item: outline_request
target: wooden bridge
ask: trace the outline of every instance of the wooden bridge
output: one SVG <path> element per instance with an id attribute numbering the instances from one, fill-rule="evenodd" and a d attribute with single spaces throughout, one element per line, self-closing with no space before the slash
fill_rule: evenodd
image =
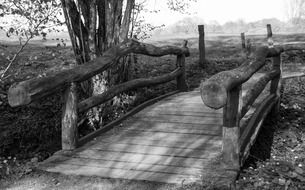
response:
<path id="1" fill-rule="evenodd" d="M 69 70 L 62 71 L 46 77 L 32 79 L 12 86 L 9 90 L 9 102 L 11 106 L 25 105 L 51 94 L 62 88 L 66 88 L 62 120 L 62 150 L 58 152 L 40 164 L 39 168 L 47 171 L 80 175 L 153 181 L 171 183 L 215 183 L 219 185 L 232 186 L 242 165 L 247 157 L 251 146 L 254 142 L 264 119 L 269 112 L 276 115 L 279 109 L 280 87 L 282 75 L 281 68 L 281 53 L 288 50 L 304 49 L 304 47 L 292 45 L 265 47 L 260 47 L 238 68 L 228 71 L 221 72 L 202 82 L 199 88 L 189 91 L 185 79 L 185 57 L 189 55 L 189 51 L 185 42 L 182 48 L 170 46 L 159 47 L 130 40 L 110 49 L 102 56 L 84 65 L 79 65 Z M 170 54 L 177 55 L 177 69 L 166 75 L 145 79 L 137 79 L 111 87 L 103 93 L 89 98 L 79 103 L 77 97 L 77 83 L 84 81 L 104 71 L 117 62 L 118 58 L 130 53 L 138 53 L 153 56 L 161 56 Z M 176 80 L 178 90 L 149 101 L 137 107 L 119 119 L 96 131 L 78 140 L 77 127 L 78 113 L 86 111 L 111 99 L 122 92 L 136 88 L 160 84 L 171 80 Z M 265 64 L 266 58 L 273 58 L 273 66 L 271 70 L 264 72 L 260 70 Z"/>

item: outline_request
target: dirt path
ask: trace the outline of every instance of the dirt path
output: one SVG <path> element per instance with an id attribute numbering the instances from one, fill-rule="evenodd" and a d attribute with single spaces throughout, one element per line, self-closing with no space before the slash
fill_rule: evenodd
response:
<path id="1" fill-rule="evenodd" d="M 96 177 L 91 177 L 77 176 L 69 175 L 69 176 L 57 174 L 38 171 L 34 171 L 32 172 L 21 177 L 22 178 L 11 179 L 8 181 L 0 181 L 0 189 L 15 190 L 25 190 L 29 189 L 34 190 L 46 190 L 50 189 L 63 190 L 122 190 L 174 190 L 191 189 L 195 190 L 200 189 L 200 187 L 192 186 L 184 186 L 183 184 L 179 185 L 157 183 L 142 181 L 135 181 L 116 179 L 108 179 Z"/>

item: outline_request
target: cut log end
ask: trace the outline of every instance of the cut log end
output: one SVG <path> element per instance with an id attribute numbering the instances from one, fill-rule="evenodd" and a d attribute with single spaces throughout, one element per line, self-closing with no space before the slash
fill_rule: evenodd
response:
<path id="1" fill-rule="evenodd" d="M 223 107 L 226 103 L 227 97 L 227 92 L 224 86 L 220 85 L 216 83 L 210 82 L 202 82 L 200 86 L 201 97 L 205 105 L 211 108 L 215 109 L 219 109 Z"/>
<path id="2" fill-rule="evenodd" d="M 8 100 L 9 104 L 11 107 L 15 107 L 23 105 L 26 105 L 30 103 L 31 102 L 31 98 L 30 97 L 26 91 L 23 86 L 18 85 L 14 85 L 10 87 L 8 91 Z"/>

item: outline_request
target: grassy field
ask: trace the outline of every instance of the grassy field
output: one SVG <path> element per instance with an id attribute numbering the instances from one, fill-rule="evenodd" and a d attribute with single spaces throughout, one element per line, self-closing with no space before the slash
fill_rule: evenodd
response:
<path id="1" fill-rule="evenodd" d="M 32 167 L 40 161 L 48 157 L 60 148 L 61 91 L 46 99 L 33 103 L 28 106 L 17 108 L 12 108 L 8 105 L 6 92 L 11 84 L 39 76 L 47 75 L 59 70 L 70 68 L 75 64 L 74 56 L 71 47 L 56 47 L 56 39 L 45 42 L 36 40 L 27 47 L 10 69 L 4 80 L 0 82 L 0 188 L 15 189 L 134 189 L 154 189 L 158 190 L 169 189 L 214 189 L 210 186 L 205 187 L 161 184 L 146 182 L 139 182 L 116 179 L 89 178 L 74 176 L 65 176 L 33 171 Z M 234 68 L 241 64 L 245 57 L 241 50 L 240 36 L 206 36 L 206 44 L 207 66 L 203 69 L 198 66 L 198 39 L 193 37 L 185 37 L 189 41 L 188 46 L 192 55 L 186 59 L 187 69 L 187 81 L 190 89 L 198 87 L 201 81 L 218 72 Z M 305 103 L 303 99 L 304 89 L 301 81 L 291 81 L 287 84 L 282 104 L 281 120 L 269 122 L 266 126 L 273 126 L 272 137 L 268 137 L 267 142 L 273 142 L 279 122 L 287 124 L 280 127 L 281 131 L 291 129 L 291 121 L 304 123 L 305 117 L 301 115 L 305 109 Z M 175 69 L 175 56 L 166 56 L 159 58 L 153 58 L 139 55 L 137 64 L 130 67 L 131 78 L 146 78 L 170 72 Z M 112 107 L 104 112 L 108 113 L 118 113 L 117 115 L 107 116 L 109 121 L 114 119 L 131 108 L 145 101 L 175 89 L 175 81 L 151 88 L 145 88 L 132 92 L 132 101 Z M 0 70 L 4 69 L 8 62 L 7 57 L 11 58 L 18 49 L 18 42 L 0 42 Z M 283 65 L 293 65 L 290 69 L 299 70 L 304 64 L 305 57 L 303 52 L 291 52 L 283 55 Z M 274 41 L 278 43 L 301 42 L 305 41 L 305 34 L 297 34 L 295 35 L 274 35 Z M 156 45 L 173 45 L 180 46 L 184 37 L 179 37 L 147 41 Z M 254 35 L 249 37 L 254 46 L 265 44 L 265 35 Z M 245 180 L 240 182 L 240 189 L 255 189 L 255 181 Z M 251 155 L 258 158 L 249 161 L 251 167 L 256 167 L 257 160 L 264 162 L 255 152 Z M 292 128 L 296 133 L 304 134 L 304 130 Z M 246 167 L 243 177 L 249 178 L 249 171 Z M 267 151 L 262 157 L 271 157 L 271 153 Z M 252 172 L 253 176 L 250 177 L 261 176 L 256 172 Z M 305 161 L 305 160 L 293 160 L 298 164 Z M 297 111 L 299 117 L 291 117 Z M 304 141 L 298 140 L 299 144 L 305 143 L 305 135 Z M 265 142 L 264 137 L 257 142 Z M 278 149 L 283 148 L 275 145 Z"/>

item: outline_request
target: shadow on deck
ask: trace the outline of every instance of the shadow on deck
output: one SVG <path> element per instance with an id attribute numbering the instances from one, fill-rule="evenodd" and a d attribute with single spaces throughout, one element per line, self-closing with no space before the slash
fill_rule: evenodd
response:
<path id="1" fill-rule="evenodd" d="M 91 175 L 103 177 L 118 178 L 153 181 L 171 183 L 201 183 L 203 179 L 208 179 L 227 180 L 228 176 L 224 176 L 222 171 L 218 171 L 220 167 L 213 164 L 220 156 L 222 140 L 221 136 L 222 132 L 222 110 L 214 110 L 207 107 L 202 103 L 199 90 L 190 92 L 177 94 L 164 99 L 148 107 L 126 120 L 121 124 L 90 142 L 72 152 L 59 152 L 41 164 L 39 168 L 51 172 L 57 172 L 67 174 L 73 174 L 91 176 Z M 236 177 L 237 172 L 232 172 L 232 179 Z"/>
<path id="2" fill-rule="evenodd" d="M 163 99 L 130 117 L 109 131 L 99 136 L 92 141 L 77 149 L 71 152 L 61 151 L 51 157 L 40 164 L 39 168 L 46 171 L 67 174 L 90 176 L 97 176 L 109 178 L 118 178 L 136 180 L 143 180 L 170 183 L 188 183 L 211 184 L 215 183 L 226 186 L 233 183 L 237 176 L 239 171 L 221 161 L 223 114 L 223 109 L 214 110 L 204 105 L 200 96 L 199 89 L 192 91 L 179 93 Z M 259 73 L 250 82 L 246 83 L 244 91 L 250 88 L 252 82 L 256 82 L 260 77 Z M 254 105 L 259 105 L 259 101 L 265 97 L 263 94 Z M 248 119 L 254 111 L 254 108 L 249 111 Z"/>

